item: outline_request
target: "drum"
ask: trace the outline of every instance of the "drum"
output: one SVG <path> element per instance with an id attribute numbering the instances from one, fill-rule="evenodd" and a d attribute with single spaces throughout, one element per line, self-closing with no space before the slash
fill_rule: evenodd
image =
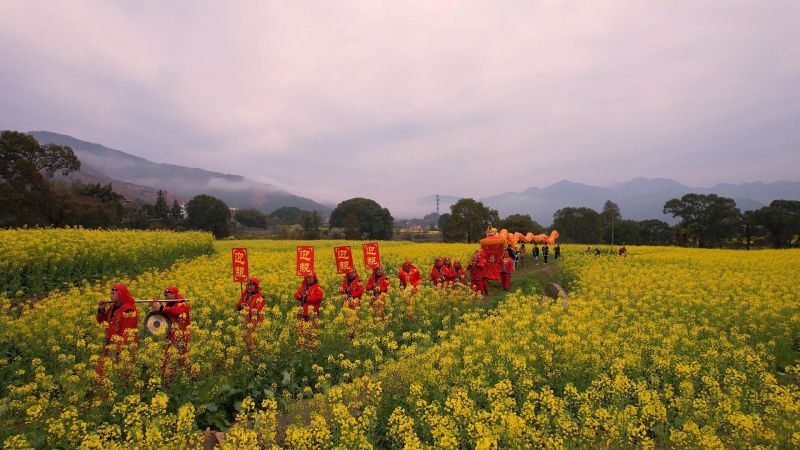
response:
<path id="1" fill-rule="evenodd" d="M 171 324 L 169 318 L 157 311 L 148 312 L 144 322 L 145 328 L 150 335 L 159 337 L 163 337 L 167 335 Z"/>

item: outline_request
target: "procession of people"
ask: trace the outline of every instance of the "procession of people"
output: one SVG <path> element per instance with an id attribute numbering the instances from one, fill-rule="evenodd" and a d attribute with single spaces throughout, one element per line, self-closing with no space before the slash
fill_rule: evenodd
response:
<path id="1" fill-rule="evenodd" d="M 406 293 L 402 296 L 408 303 L 406 319 L 413 319 L 413 300 L 423 283 L 440 290 L 470 289 L 475 299 L 488 296 L 489 279 L 499 279 L 502 289 L 510 290 L 512 274 L 524 263 L 526 249 L 508 245 L 499 256 L 482 248 L 474 252 L 468 264 L 462 265 L 461 261 L 448 256 L 434 257 L 427 278 L 423 279 L 421 271 L 413 261 L 407 259 L 399 266 L 394 284 L 380 264 L 374 264 L 365 284 L 351 262 L 346 265 L 338 292 L 347 325 L 348 339 L 354 339 L 359 329 L 359 310 L 366 307 L 371 310 L 371 315 L 378 323 L 385 324 L 388 294 L 393 284 Z M 111 357 L 116 363 L 123 350 L 136 353 L 139 337 L 139 318 L 136 303 L 150 303 L 150 311 L 145 318 L 145 329 L 152 334 L 162 334 L 164 338 L 162 372 L 163 381 L 168 384 L 174 380 L 176 367 L 194 374 L 189 358 L 191 336 L 190 300 L 183 297 L 177 286 L 169 286 L 163 289 L 163 298 L 143 300 L 136 300 L 124 284 L 115 284 L 111 290 L 110 299 L 99 303 L 95 320 L 106 325 L 105 344 L 95 371 L 101 379 L 105 374 L 106 363 Z M 297 345 L 299 349 L 311 351 L 318 347 L 319 317 L 325 294 L 316 272 L 312 270 L 304 274 L 294 296 L 297 303 L 296 317 Z M 258 278 L 247 277 L 233 309 L 241 315 L 244 340 L 247 354 L 256 354 L 259 329 L 264 320 L 264 310 L 269 300 Z M 537 265 L 541 254 L 546 265 L 549 252 L 546 242 L 540 250 L 535 242 L 531 249 L 532 258 Z M 560 248 L 555 246 L 556 259 L 560 256 Z M 366 293 L 367 303 L 361 303 Z M 234 268 L 235 275 L 243 272 Z"/>

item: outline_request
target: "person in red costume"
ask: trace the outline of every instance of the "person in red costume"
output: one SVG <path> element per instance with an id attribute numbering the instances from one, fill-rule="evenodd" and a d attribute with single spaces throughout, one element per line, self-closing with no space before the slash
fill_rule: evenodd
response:
<path id="1" fill-rule="evenodd" d="M 245 320 L 246 332 L 245 336 L 246 346 L 248 353 L 252 353 L 255 349 L 255 334 L 257 326 L 263 321 L 262 311 L 265 305 L 265 301 L 262 292 L 258 278 L 249 278 L 247 282 L 245 290 L 241 295 L 239 300 L 236 305 L 236 310 L 241 311 L 246 310 L 247 314 Z"/>
<path id="2" fill-rule="evenodd" d="M 387 292 L 389 287 L 389 283 L 388 278 L 385 274 L 382 267 L 378 267 L 373 270 L 373 274 L 369 277 L 366 289 L 371 292 L 373 297 L 376 297 L 383 293 Z"/>
<path id="3" fill-rule="evenodd" d="M 465 268 L 461 265 L 460 260 L 454 260 L 452 268 L 449 274 L 448 280 L 455 283 L 455 282 L 459 283 L 466 284 L 466 272 Z"/>
<path id="4" fill-rule="evenodd" d="M 298 313 L 298 317 L 308 322 L 311 318 L 310 312 L 312 307 L 316 318 L 318 316 L 321 303 L 324 297 L 324 293 L 318 281 L 317 274 L 314 272 L 304 278 L 299 288 L 295 293 L 295 297 L 300 304 L 302 311 Z"/>
<path id="5" fill-rule="evenodd" d="M 318 347 L 317 330 L 317 318 L 319 314 L 320 305 L 324 297 L 324 293 L 318 281 L 317 274 L 314 272 L 305 277 L 295 294 L 295 298 L 300 304 L 297 315 L 297 329 L 298 347 L 305 350 L 314 350 Z"/>
<path id="6" fill-rule="evenodd" d="M 470 275 L 470 280 L 472 291 L 479 292 L 485 296 L 488 292 L 488 285 L 485 274 L 485 266 L 487 262 L 481 251 L 476 251 L 470 264 L 469 263 Z"/>
<path id="7" fill-rule="evenodd" d="M 507 256 L 504 256 L 502 260 L 502 265 L 500 275 L 501 279 L 501 283 L 504 290 L 509 290 L 511 286 L 511 275 L 514 270 L 514 260 Z"/>
<path id="8" fill-rule="evenodd" d="M 442 257 L 442 271 L 444 275 L 445 281 L 452 284 L 455 280 L 454 270 L 451 261 L 449 257 Z"/>
<path id="9" fill-rule="evenodd" d="M 341 287 L 339 291 L 343 298 L 343 304 L 345 303 L 352 309 L 356 309 L 359 307 L 361 298 L 365 290 L 364 286 L 359 277 L 355 269 L 353 268 L 344 276 Z"/>
<path id="10" fill-rule="evenodd" d="M 191 337 L 189 326 L 190 324 L 190 306 L 188 302 L 184 301 L 178 301 L 176 302 L 153 302 L 151 309 L 162 314 L 170 320 L 170 325 L 167 340 L 169 344 L 164 346 L 164 358 L 162 366 L 162 376 L 170 381 L 174 378 L 174 373 L 169 362 L 169 349 L 170 345 L 175 346 L 179 353 L 179 364 L 181 367 L 188 368 L 188 360 L 189 344 Z M 177 287 L 172 286 L 165 288 L 163 295 L 165 300 L 184 300 Z"/>
<path id="11" fill-rule="evenodd" d="M 111 290 L 111 304 L 100 303 L 97 310 L 96 319 L 98 323 L 106 323 L 105 343 L 104 350 L 96 369 L 97 375 L 104 376 L 104 360 L 110 352 L 114 354 L 116 359 L 121 351 L 125 348 L 135 347 L 138 342 L 138 320 L 135 300 L 124 284 L 115 284 Z"/>
<path id="12" fill-rule="evenodd" d="M 446 280 L 446 274 L 441 258 L 435 258 L 434 263 L 429 276 L 428 279 L 433 282 L 434 286 L 439 286 L 443 284 Z"/>
<path id="13" fill-rule="evenodd" d="M 373 270 L 373 274 L 369 277 L 366 288 L 371 294 L 370 301 L 370 306 L 373 310 L 373 316 L 380 318 L 381 322 L 385 322 L 385 308 L 386 296 L 382 295 L 388 293 L 389 281 L 382 268 L 383 267 L 378 267 Z"/>
<path id="14" fill-rule="evenodd" d="M 406 260 L 401 268 L 399 273 L 400 287 L 404 290 L 409 284 L 416 290 L 422 278 L 421 274 L 417 267 L 412 264 L 410 260 Z"/>

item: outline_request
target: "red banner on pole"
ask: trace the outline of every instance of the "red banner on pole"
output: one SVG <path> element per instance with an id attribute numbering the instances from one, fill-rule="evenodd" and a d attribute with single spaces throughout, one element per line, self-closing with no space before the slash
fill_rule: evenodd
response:
<path id="1" fill-rule="evenodd" d="M 378 243 L 367 243 L 363 244 L 364 260 L 365 267 L 368 269 L 374 269 L 381 266 L 380 254 L 379 250 Z"/>
<path id="2" fill-rule="evenodd" d="M 314 247 L 310 246 L 297 246 L 297 257 L 296 274 L 299 276 L 307 276 L 312 274 L 314 270 Z"/>
<path id="3" fill-rule="evenodd" d="M 350 246 L 343 246 L 339 247 L 335 247 L 334 250 L 335 262 L 338 273 L 343 274 L 348 273 L 355 268 L 354 267 L 352 253 Z"/>
<path id="4" fill-rule="evenodd" d="M 248 254 L 246 248 L 232 248 L 232 260 L 233 280 L 237 282 L 243 282 L 247 281 L 249 276 L 248 269 Z"/>

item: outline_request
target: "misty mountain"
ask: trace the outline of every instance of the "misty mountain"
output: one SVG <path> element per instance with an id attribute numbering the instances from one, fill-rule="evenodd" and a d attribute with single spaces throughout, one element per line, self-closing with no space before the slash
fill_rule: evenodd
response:
<path id="1" fill-rule="evenodd" d="M 800 182 L 781 181 L 772 183 L 717 184 L 711 187 L 690 187 L 671 179 L 659 178 L 654 179 L 636 178 L 631 180 L 606 187 L 595 186 L 563 180 L 543 188 L 532 187 L 522 192 L 510 192 L 478 199 L 491 208 L 497 209 L 501 217 L 517 213 L 528 214 L 536 221 L 545 226 L 551 224 L 554 212 L 558 209 L 566 207 L 588 207 L 601 212 L 605 200 L 612 200 L 620 206 L 623 218 L 627 219 L 642 220 L 656 218 L 675 225 L 679 220 L 663 213 L 663 206 L 669 199 L 682 197 L 686 193 L 714 194 L 735 199 L 738 208 L 743 211 L 756 209 L 765 206 L 775 199 L 800 200 Z M 419 207 L 427 211 L 434 209 L 429 205 L 435 205 L 435 196 L 428 196 L 418 199 Z M 447 199 L 447 207 L 441 206 L 441 213 L 449 212 L 449 205 L 457 201 L 457 197 L 441 195 L 441 199 Z"/>
<path id="2" fill-rule="evenodd" d="M 307 198 L 297 196 L 268 184 L 258 182 L 241 176 L 176 165 L 158 163 L 97 144 L 79 140 L 69 136 L 45 131 L 30 132 L 42 144 L 50 143 L 70 146 L 81 162 L 81 171 L 84 177 L 111 182 L 115 189 L 119 188 L 121 193 L 136 196 L 128 200 L 143 199 L 148 201 L 152 194 L 147 188 L 154 190 L 161 189 L 167 191 L 172 195 L 187 199 L 199 194 L 207 194 L 221 199 L 232 207 L 255 207 L 267 213 L 283 206 L 292 206 L 307 210 L 317 211 L 324 216 L 328 216 L 333 209 Z M 127 183 L 126 190 L 120 182 Z M 76 174 L 75 178 L 82 176 Z"/>

